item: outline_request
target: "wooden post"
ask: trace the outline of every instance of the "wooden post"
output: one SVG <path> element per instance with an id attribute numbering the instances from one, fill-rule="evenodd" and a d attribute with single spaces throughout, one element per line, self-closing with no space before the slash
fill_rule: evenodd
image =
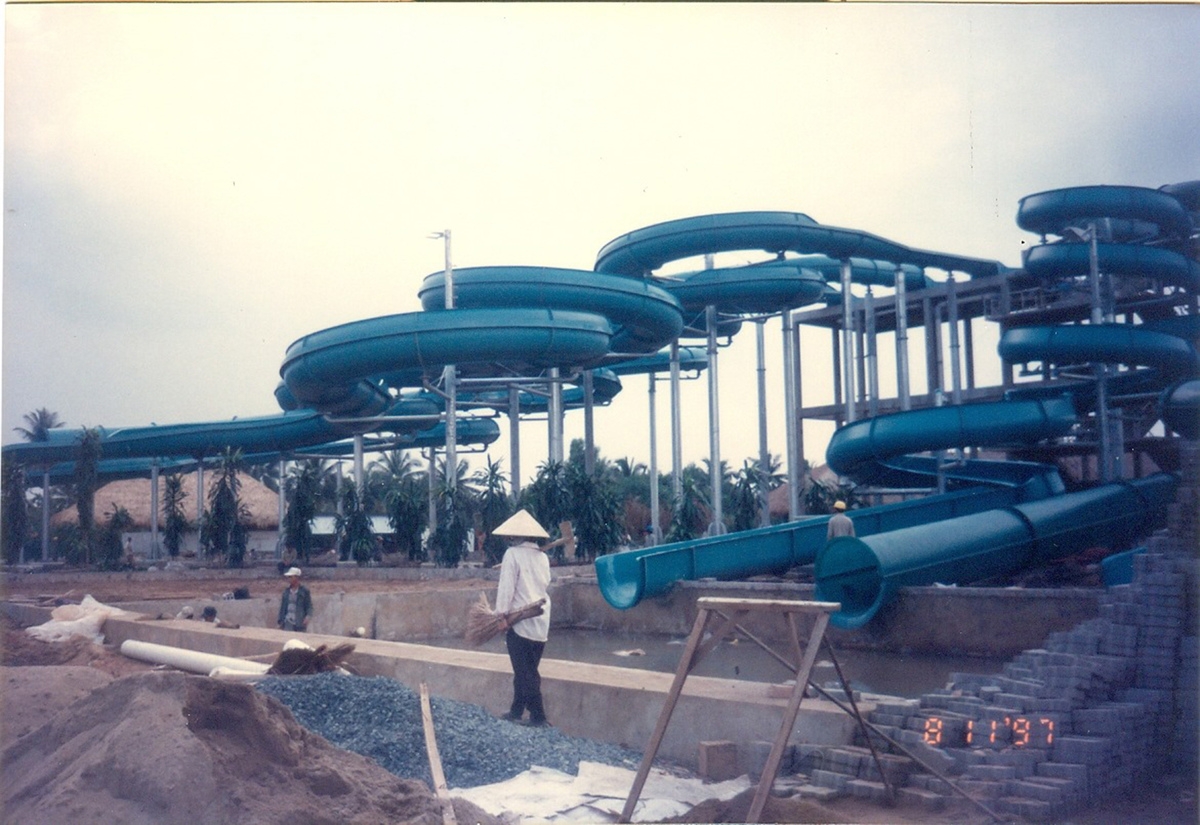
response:
<path id="1" fill-rule="evenodd" d="M 800 654 L 799 638 L 795 623 L 796 614 L 815 614 L 812 631 L 802 657 L 795 667 L 797 676 L 779 733 L 773 745 L 748 814 L 747 822 L 757 822 L 775 779 L 786 743 L 790 737 L 830 615 L 840 609 L 840 603 L 703 597 L 697 600 L 697 616 L 655 729 L 648 743 L 640 766 L 618 822 L 631 823 L 631 818 L 687 677 L 697 664 L 727 636 L 737 629 L 739 620 L 750 612 L 773 612 L 781 614 L 790 625 L 795 654 Z M 709 619 L 715 617 L 721 620 L 707 641 L 702 642 Z"/>
<path id="2" fill-rule="evenodd" d="M 442 806 L 444 825 L 458 825 L 453 809 L 436 742 L 431 710 L 431 704 L 427 684 L 422 681 L 419 686 L 425 740 L 435 792 Z"/>

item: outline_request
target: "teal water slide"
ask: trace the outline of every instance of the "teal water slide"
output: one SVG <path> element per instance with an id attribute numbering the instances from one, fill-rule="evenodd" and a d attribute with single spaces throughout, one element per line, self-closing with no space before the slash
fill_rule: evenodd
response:
<path id="1" fill-rule="evenodd" d="M 1160 473 L 1146 478 L 1103 484 L 1084 490 L 883 534 L 837 539 L 819 553 L 815 564 L 816 598 L 843 603 L 832 623 L 843 628 L 859 628 L 871 620 L 900 586 L 969 583 L 1060 558 L 1097 546 L 1119 551 L 1162 525 L 1178 479 L 1172 474 Z M 1196 228 L 1186 204 L 1168 192 L 1134 187 L 1096 186 L 1041 193 L 1022 200 L 1017 223 L 1028 230 L 1064 239 L 1031 248 L 1025 257 L 1025 272 L 1051 283 L 1107 278 L 1151 279 L 1193 295 L 1200 284 L 1200 265 L 1186 254 Z M 1161 324 L 1117 324 L 1103 318 L 1101 306 L 1095 306 L 1091 324 L 1015 327 L 1003 334 L 998 351 L 1010 363 L 1037 361 L 1058 365 L 1120 364 L 1128 371 L 1107 379 L 1107 391 L 1118 393 L 1153 388 L 1160 389 L 1159 412 L 1166 427 L 1186 438 L 1196 438 L 1200 365 L 1195 346 L 1195 325 L 1182 316 Z M 1056 390 L 1043 386 L 1010 391 L 1006 401 L 960 408 L 983 425 L 993 415 L 1005 421 L 997 426 L 1038 426 L 1038 413 L 1029 405 L 1068 402 L 1070 411 L 1081 416 L 1093 411 L 1101 399 L 1095 383 L 1075 382 L 1059 399 L 1033 400 Z M 845 427 L 830 444 L 830 460 L 861 456 L 867 466 L 889 469 L 891 449 L 868 449 Z M 907 413 L 893 429 L 902 431 L 920 413 Z M 884 438 L 888 447 L 899 447 L 901 437 Z M 1081 239 L 1081 225 L 1091 231 Z"/>
<path id="2" fill-rule="evenodd" d="M 596 560 L 599 587 L 610 605 L 622 609 L 669 590 L 676 581 L 706 577 L 738 579 L 815 561 L 818 600 L 844 603 L 832 621 L 839 627 L 866 625 L 900 585 L 971 582 L 1076 552 L 1096 544 L 1117 547 L 1158 526 L 1176 479 L 1168 474 L 1068 494 L 1054 467 L 1024 462 L 964 460 L 947 464 L 936 452 L 974 447 L 1011 448 L 1069 436 L 1097 399 L 1094 387 L 1084 382 L 1067 395 L 1061 388 L 1017 391 L 1004 401 L 913 410 L 854 422 L 837 430 L 826 451 L 830 468 L 858 482 L 878 486 L 925 486 L 939 470 L 955 492 L 851 512 L 858 537 L 825 544 L 827 516 L 751 531 L 623 552 Z M 1181 250 L 1195 229 L 1190 211 L 1174 193 L 1130 187 L 1089 187 L 1026 197 L 1017 214 L 1023 228 L 1054 235 L 1084 218 L 1103 222 L 1112 243 L 1100 244 L 1102 265 L 1113 274 L 1157 278 L 1175 288 L 1195 290 L 1200 267 Z M 1130 373 L 1115 380 L 1164 387 L 1160 406 L 1166 426 L 1185 437 L 1196 438 L 1199 387 L 1193 325 L 1154 324 L 1142 329 L 1103 325 L 1012 329 L 1001 342 L 1000 354 L 1009 361 L 1104 362 L 1129 365 Z M 1087 245 L 1062 242 L 1035 247 L 1026 257 L 1026 270 L 1038 277 L 1057 280 L 1087 276 L 1091 259 Z M 885 284 L 897 265 L 936 266 L 987 275 L 1000 268 L 973 267 L 872 242 L 872 257 L 885 261 L 875 283 Z M 666 233 L 652 229 L 626 236 L 631 244 L 641 239 L 640 256 L 625 256 L 617 240 L 601 251 L 601 260 L 635 258 L 642 267 L 669 261 Z M 831 281 L 841 262 L 813 261 L 811 268 Z M 837 258 L 852 250 L 832 244 L 829 249 L 804 249 Z M 704 252 L 698 226 L 683 249 Z M 905 273 L 909 289 L 922 284 Z"/>
<path id="3" fill-rule="evenodd" d="M 463 376 L 536 377 L 555 367 L 572 371 L 596 367 L 593 396 L 602 403 L 621 389 L 616 373 L 602 368 L 605 361 L 652 356 L 676 339 L 683 329 L 683 308 L 669 292 L 642 279 L 585 271 L 532 267 L 491 267 L 458 270 L 454 289 L 458 307 L 444 310 L 443 272 L 427 277 L 421 295 L 427 310 L 360 320 L 305 335 L 286 349 L 275 394 L 283 414 L 209 422 L 122 428 L 99 428 L 101 477 L 144 475 L 154 466 L 167 469 L 188 465 L 229 448 L 240 449 L 249 461 L 269 461 L 278 457 L 346 453 L 352 448 L 346 439 L 356 434 L 391 433 L 395 435 L 364 442 L 367 449 L 400 449 L 444 444 L 445 403 L 439 395 L 420 391 L 452 363 Z M 49 468 L 54 478 L 68 476 L 78 455 L 82 430 L 53 429 L 46 440 L 5 445 L 3 454 L 28 466 Z M 459 443 L 487 444 L 499 437 L 499 427 L 491 418 L 459 416 L 456 427 Z M 524 411 L 538 409 L 538 400 L 528 396 L 521 405 Z M 579 389 L 566 398 L 568 405 L 584 403 Z M 468 396 L 464 399 L 486 406 L 489 398 Z M 507 405 L 507 395 L 491 400 Z"/>

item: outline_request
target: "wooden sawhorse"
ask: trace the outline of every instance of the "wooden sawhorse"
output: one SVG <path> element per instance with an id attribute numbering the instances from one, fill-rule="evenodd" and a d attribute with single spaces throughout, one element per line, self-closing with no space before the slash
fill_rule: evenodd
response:
<path id="1" fill-rule="evenodd" d="M 840 603 L 826 602 L 703 597 L 697 600 L 698 613 L 655 729 L 649 741 L 633 785 L 618 822 L 629 823 L 687 677 L 700 661 L 736 629 L 741 619 L 753 612 L 777 613 L 783 617 L 788 626 L 792 652 L 796 658 L 795 681 L 781 726 L 765 765 L 747 816 L 747 823 L 758 822 L 775 779 L 787 742 L 791 735 L 816 657 L 831 614 L 840 610 Z M 796 619 L 800 615 L 812 615 L 813 625 L 807 644 L 802 646 Z M 710 636 L 704 639 L 706 628 L 713 619 L 717 622 Z"/>

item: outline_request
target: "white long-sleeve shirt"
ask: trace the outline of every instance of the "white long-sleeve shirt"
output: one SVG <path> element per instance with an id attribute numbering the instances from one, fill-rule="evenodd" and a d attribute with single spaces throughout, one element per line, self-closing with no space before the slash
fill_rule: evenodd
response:
<path id="1" fill-rule="evenodd" d="M 522 637 L 534 641 L 545 642 L 548 638 L 551 605 L 548 590 L 551 577 L 549 559 L 536 545 L 527 540 L 508 547 L 503 557 L 496 599 L 496 612 L 503 613 L 514 611 L 540 599 L 545 599 L 543 614 L 522 620 L 513 625 L 513 630 Z"/>

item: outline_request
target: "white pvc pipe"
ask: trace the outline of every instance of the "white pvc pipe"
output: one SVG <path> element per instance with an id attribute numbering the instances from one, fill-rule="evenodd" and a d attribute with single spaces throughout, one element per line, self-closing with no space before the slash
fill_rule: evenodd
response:
<path id="1" fill-rule="evenodd" d="M 217 668 L 259 674 L 266 673 L 270 665 L 237 658 L 205 653 L 130 639 L 121 643 L 120 652 L 127 657 L 158 664 L 168 665 L 184 671 L 208 675 Z"/>

